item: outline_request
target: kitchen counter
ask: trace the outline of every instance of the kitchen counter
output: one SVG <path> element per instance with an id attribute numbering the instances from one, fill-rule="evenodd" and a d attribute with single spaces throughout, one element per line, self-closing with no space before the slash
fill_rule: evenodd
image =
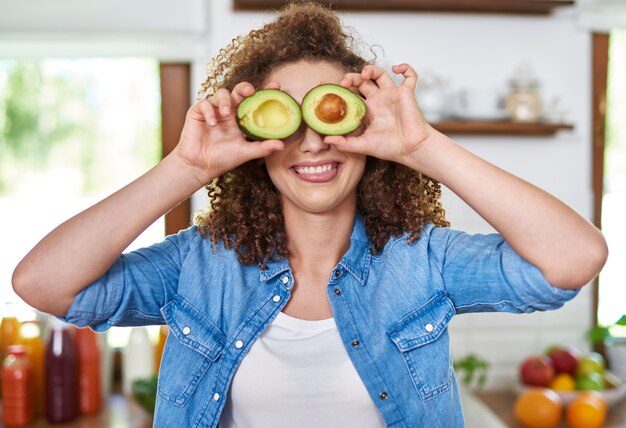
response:
<path id="1" fill-rule="evenodd" d="M 47 427 L 66 428 L 152 428 L 152 418 L 132 400 L 127 399 L 123 394 L 113 394 L 107 400 L 105 407 L 99 414 L 87 417 L 81 416 L 71 423 L 54 425 L 48 424 L 44 417 L 37 418 L 28 428 L 42 428 Z M 466 421 L 466 428 L 503 428 L 507 427 L 486 404 L 469 390 L 461 388 L 460 392 Z"/>
<path id="2" fill-rule="evenodd" d="M 466 424 L 466 428 L 520 428 L 513 418 L 512 409 L 517 396 L 515 392 L 511 391 L 474 392 L 461 387 L 460 392 Z M 152 418 L 133 401 L 120 394 L 113 394 L 107 400 L 106 406 L 99 414 L 87 417 L 81 416 L 71 423 L 51 425 L 42 417 L 35 420 L 28 428 L 42 428 L 46 427 L 67 428 L 152 428 Z M 604 428 L 621 428 L 626 427 L 626 398 L 610 409 L 608 421 Z M 566 428 L 567 424 L 563 423 L 559 427 Z M 0 422 L 0 427 L 4 426 Z"/>
<path id="3" fill-rule="evenodd" d="M 481 392 L 474 392 L 474 397 L 489 408 L 499 419 L 504 424 L 500 426 L 518 428 L 521 426 L 516 423 L 513 417 L 513 408 L 517 395 L 514 391 L 505 391 Z M 626 399 L 623 399 L 617 403 L 610 409 L 607 421 L 604 428 L 622 428 L 626 427 Z M 567 425 L 564 420 L 559 426 L 559 428 L 566 428 Z M 468 421 L 468 428 L 471 428 Z"/>
<path id="4" fill-rule="evenodd" d="M 463 408 L 463 412 L 466 425 L 466 428 L 506 428 L 507 426 L 495 413 L 491 408 L 470 390 L 459 384 L 459 390 Z"/>
<path id="5" fill-rule="evenodd" d="M 132 400 L 129 400 L 124 396 L 120 394 L 112 394 L 107 400 L 104 409 L 97 414 L 92 416 L 79 416 L 74 422 L 63 424 L 49 424 L 44 417 L 39 417 L 32 423 L 26 426 L 29 428 L 41 428 L 45 427 L 66 428 L 152 428 L 152 418 Z M 3 425 L 0 417 L 0 427 L 3 427 Z"/>

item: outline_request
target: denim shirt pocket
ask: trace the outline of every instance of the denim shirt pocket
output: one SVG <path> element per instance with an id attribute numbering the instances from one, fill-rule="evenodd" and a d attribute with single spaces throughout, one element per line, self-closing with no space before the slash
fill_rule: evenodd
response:
<path id="1" fill-rule="evenodd" d="M 184 299 L 177 294 L 174 299 L 161 309 L 162 314 L 166 322 L 170 326 L 170 331 L 162 357 L 158 386 L 159 397 L 175 405 L 184 406 L 187 402 L 206 373 L 211 364 L 218 360 L 222 353 L 226 338 L 225 334 Z"/>
<path id="2" fill-rule="evenodd" d="M 420 398 L 426 400 L 434 397 L 450 389 L 452 378 L 452 368 L 447 327 L 455 312 L 454 305 L 444 292 L 439 292 L 429 299 L 426 303 L 404 315 L 401 319 L 393 324 L 387 331 L 387 335 L 393 342 L 402 356 Z"/>

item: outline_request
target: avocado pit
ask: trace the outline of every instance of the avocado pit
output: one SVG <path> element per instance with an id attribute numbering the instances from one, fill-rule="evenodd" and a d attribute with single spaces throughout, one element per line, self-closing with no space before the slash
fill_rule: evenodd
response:
<path id="1" fill-rule="evenodd" d="M 323 96 L 315 108 L 315 115 L 322 121 L 328 123 L 336 123 L 340 121 L 345 117 L 347 109 L 347 105 L 343 98 L 335 94 L 330 93 Z"/>

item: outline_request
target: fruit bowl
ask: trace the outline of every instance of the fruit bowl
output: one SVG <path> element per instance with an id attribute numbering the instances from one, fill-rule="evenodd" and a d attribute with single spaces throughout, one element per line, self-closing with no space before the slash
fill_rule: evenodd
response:
<path id="1" fill-rule="evenodd" d="M 625 383 L 613 388 L 598 391 L 604 398 L 609 406 L 611 406 L 623 399 L 626 395 L 626 383 Z M 568 405 L 577 395 L 586 391 L 558 391 L 554 390 L 561 398 L 564 405 Z M 530 389 L 539 387 L 525 385 L 520 383 L 516 383 L 515 389 L 518 394 Z"/>

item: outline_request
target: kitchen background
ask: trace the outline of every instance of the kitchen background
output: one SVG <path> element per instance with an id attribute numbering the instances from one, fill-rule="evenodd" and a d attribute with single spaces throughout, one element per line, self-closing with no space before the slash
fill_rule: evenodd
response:
<path id="1" fill-rule="evenodd" d="M 181 0 L 91 1 L 22 0 L 0 3 L 0 103 L 0 111 L 6 110 L 11 71 L 19 64 L 37 64 L 57 80 L 96 82 L 98 72 L 110 77 L 85 92 L 86 96 L 57 114 L 96 126 L 71 135 L 65 150 L 34 162 L 17 163 L 6 142 L 9 128 L 5 118 L 0 117 L 0 149 L 0 217 L 0 302 L 17 302 L 4 308 L 25 319 L 32 313 L 19 304 L 10 287 L 10 276 L 15 265 L 33 244 L 62 220 L 134 178 L 156 162 L 160 154 L 160 132 L 158 63 L 191 63 L 190 104 L 204 78 L 206 63 L 237 34 L 243 34 L 271 18 L 269 13 L 258 11 L 234 11 L 231 0 Z M 549 119 L 574 126 L 546 135 L 452 135 L 461 145 L 497 165 L 552 193 L 590 220 L 593 216 L 592 163 L 592 36 L 587 15 L 581 15 L 582 5 L 558 7 L 551 14 L 539 16 L 500 14 L 390 12 L 350 12 L 343 15 L 344 23 L 354 28 L 367 46 L 371 46 L 383 66 L 407 61 L 417 69 L 425 108 L 428 102 L 432 117 L 442 113 L 433 94 L 445 97 L 444 112 L 467 119 L 502 118 L 502 110 L 495 100 L 485 107 L 479 103 L 511 92 L 511 81 L 522 72 L 532 74 Z M 511 388 L 517 381 L 517 366 L 525 356 L 540 353 L 548 346 L 559 342 L 587 350 L 591 347 L 585 333 L 595 324 L 592 287 L 585 287 L 577 298 L 558 311 L 526 315 L 474 314 L 455 318 L 451 324 L 452 350 L 457 359 L 475 352 L 491 363 L 486 389 Z M 476 233 L 491 233 L 492 228 L 453 194 L 445 192 L 444 203 L 453 227 Z M 613 279 L 613 286 L 601 297 L 600 323 L 609 324 L 626 311 L 624 285 Z M 35 118 L 34 133 L 52 135 L 58 116 Z M 132 246 L 144 245 L 163 237 L 161 221 Z M 24 91 L 46 81 L 43 74 L 24 74 L 20 81 Z M 79 168 L 68 166 L 73 161 L 98 165 L 99 170 L 87 179 Z M 616 241 L 624 237 L 623 229 L 610 235 L 611 261 L 621 257 Z M 617 29 L 612 38 L 622 40 L 621 75 L 626 75 L 626 37 Z M 55 111 L 54 93 L 48 91 L 40 110 Z M 192 212 L 203 208 L 206 201 L 201 191 L 192 199 Z M 84 113 L 96 104 L 109 108 L 100 118 Z M 626 131 L 611 127 L 614 139 L 626 146 Z M 119 332 L 111 339 L 114 346 L 127 342 L 129 332 Z M 624 271 L 612 266 L 612 278 L 625 278 Z M 51 159 L 64 165 L 57 169 L 45 169 Z M 78 197 L 59 204 L 61 192 Z M 613 78 L 622 94 L 626 95 L 623 79 Z M 74 149 L 75 154 L 61 161 L 57 158 Z M 35 144 L 33 152 L 47 151 Z M 85 154 L 83 145 L 90 147 L 91 155 Z"/>

